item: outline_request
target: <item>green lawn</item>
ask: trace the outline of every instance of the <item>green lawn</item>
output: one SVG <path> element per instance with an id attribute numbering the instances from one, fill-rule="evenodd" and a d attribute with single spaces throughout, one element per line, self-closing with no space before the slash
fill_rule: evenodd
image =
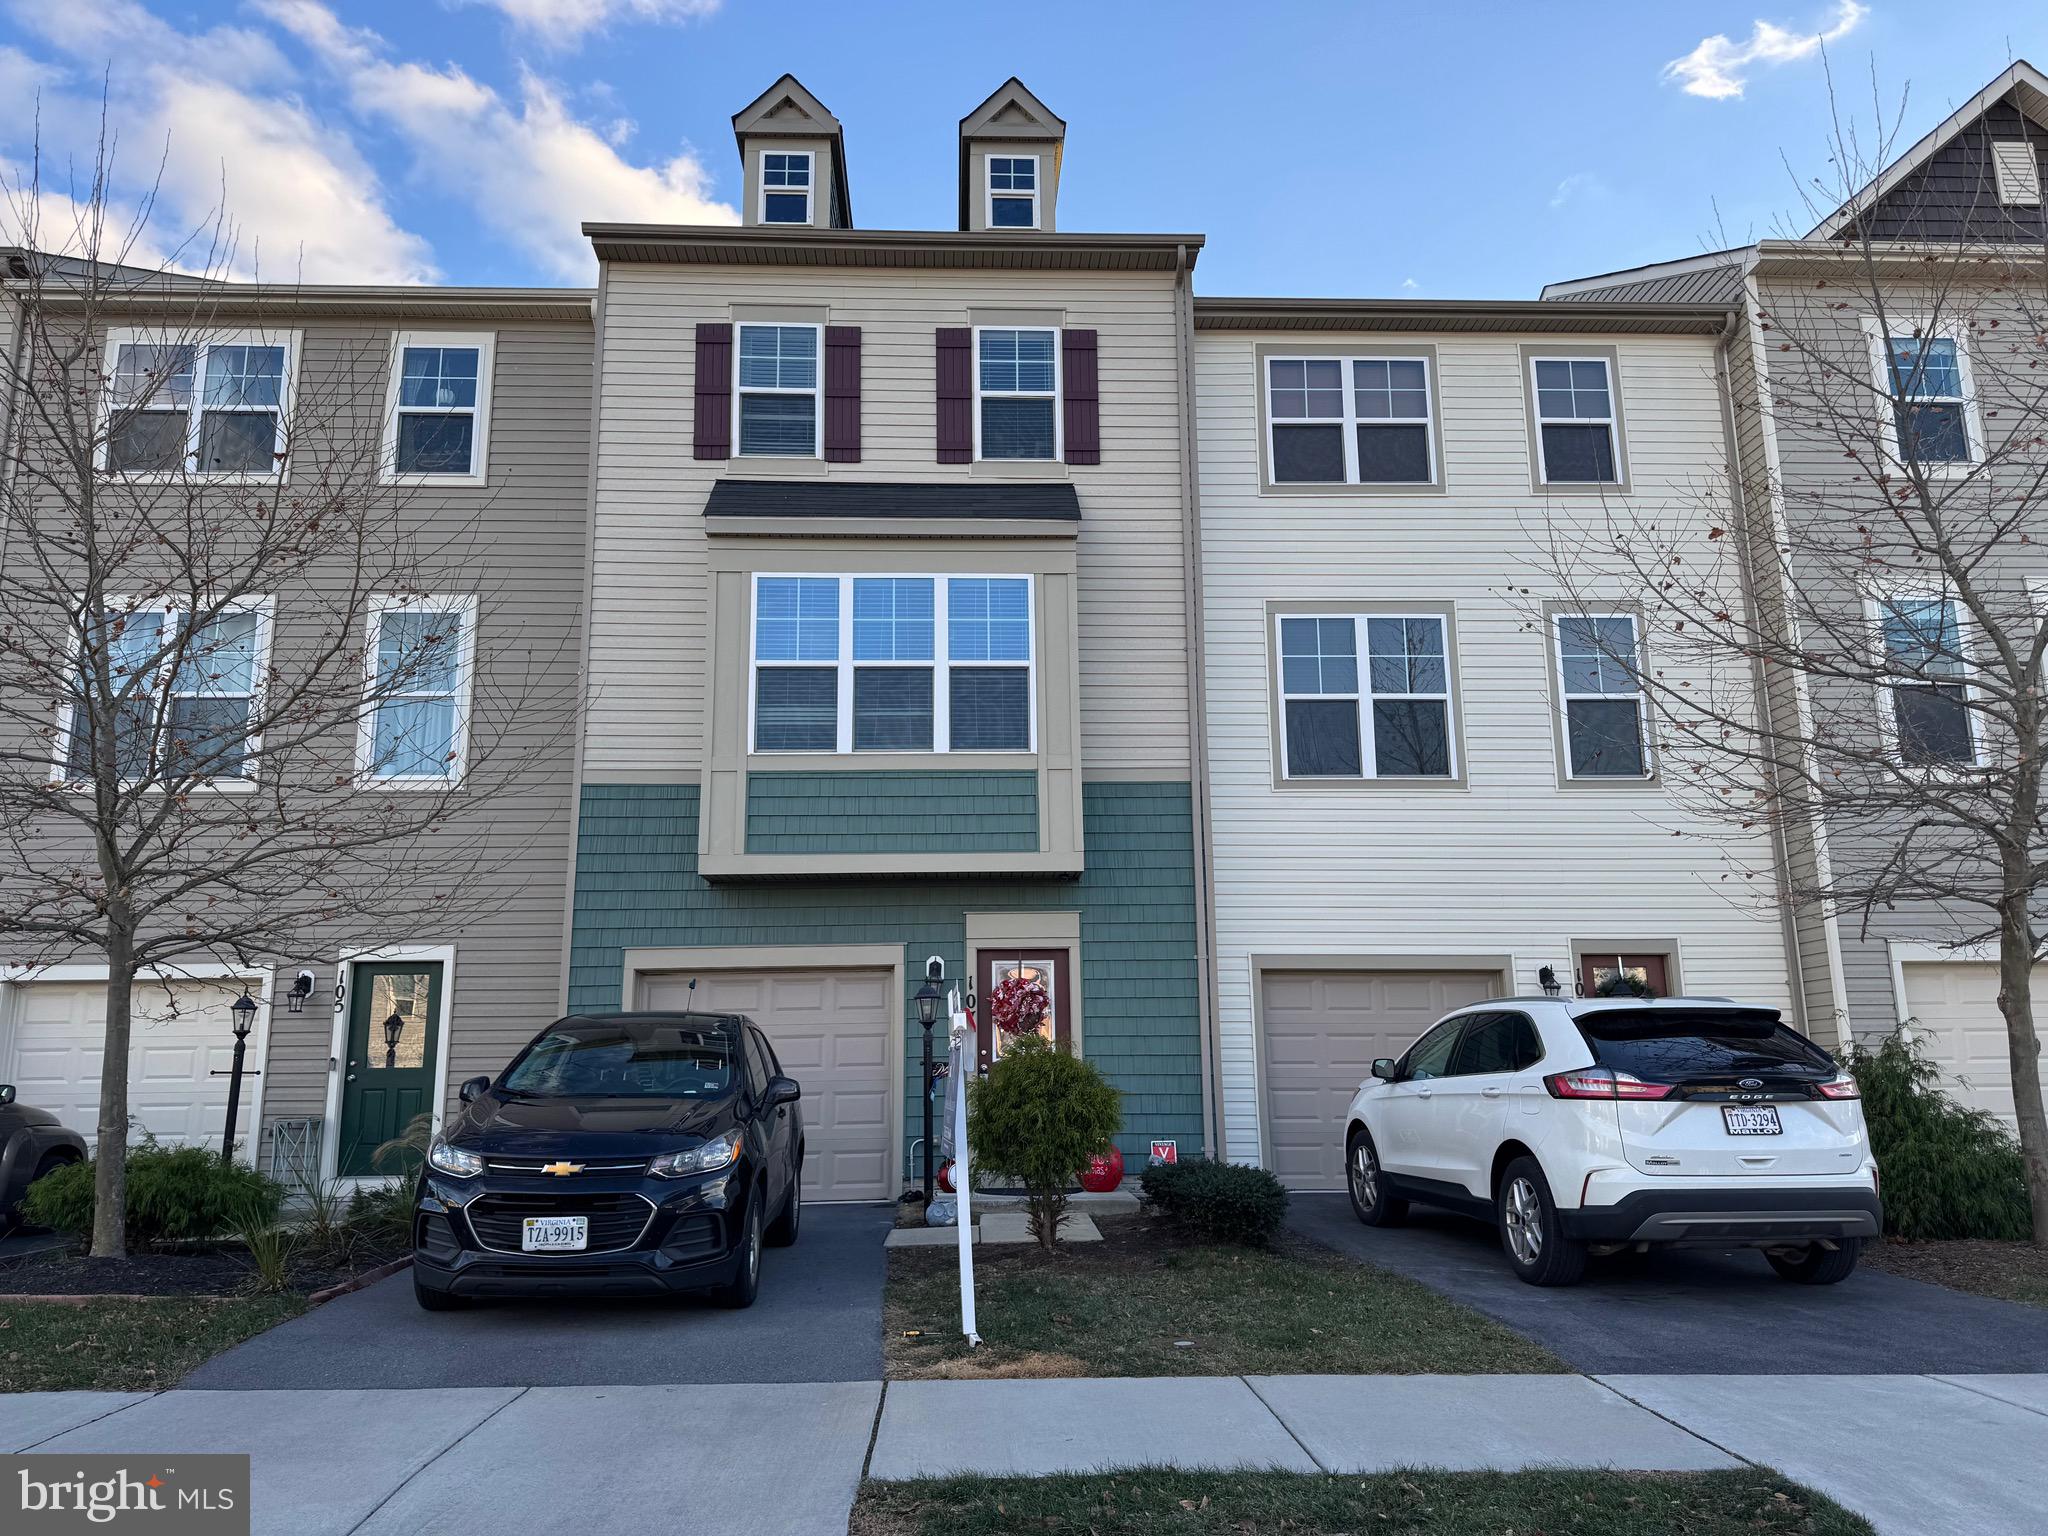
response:
<path id="1" fill-rule="evenodd" d="M 959 1332 L 958 1262 L 952 1250 L 899 1249 L 889 1253 L 885 1316 L 887 1374 L 895 1378 L 968 1375 L 1109 1376 L 1328 1373 L 1557 1372 L 1565 1366 L 1524 1337 L 1404 1277 L 1351 1261 L 1290 1237 L 1268 1252 L 1182 1241 L 1155 1219 L 1129 1217 L 1102 1220 L 1103 1243 L 1066 1245 L 1049 1258 L 1033 1245 L 976 1246 L 977 1312 L 984 1347 L 970 1355 Z"/>
<path id="2" fill-rule="evenodd" d="M 1078 1536 L 1360 1536 L 1784 1536 L 1871 1536 L 1871 1526 L 1824 1497 L 1761 1470 L 1682 1474 L 1589 1472 L 1451 1473 L 1416 1471 L 1345 1477 L 1270 1472 L 1221 1474 L 1146 1470 L 1127 1473 L 1003 1479 L 967 1478 L 862 1485 L 848 1536 L 1005 1536 L 1022 1530 Z"/>
<path id="3" fill-rule="evenodd" d="M 0 1301 L 0 1392 L 76 1390 L 154 1390 L 170 1387 L 204 1360 L 305 1310 L 303 1298 L 286 1295 L 202 1299 L 98 1300 L 82 1303 Z"/>

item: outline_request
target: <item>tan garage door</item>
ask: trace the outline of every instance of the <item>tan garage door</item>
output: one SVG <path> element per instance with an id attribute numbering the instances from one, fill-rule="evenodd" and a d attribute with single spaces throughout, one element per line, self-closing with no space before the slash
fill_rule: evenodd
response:
<path id="1" fill-rule="evenodd" d="M 652 975 L 642 978 L 640 1007 L 741 1013 L 753 1019 L 766 1033 L 786 1074 L 800 1083 L 805 1134 L 804 1197 L 807 1201 L 862 1201 L 891 1199 L 899 1192 L 892 1155 L 892 1085 L 888 1049 L 892 1029 L 900 1029 L 901 1003 L 892 996 L 892 973 L 885 971 L 792 971 L 701 974 L 692 999 L 687 975 Z"/>
<path id="2" fill-rule="evenodd" d="M 1344 1117 L 1348 1104 L 1376 1057 L 1400 1055 L 1433 1021 L 1453 1009 L 1500 993 L 1500 975 L 1494 971 L 1405 971 L 1267 972 L 1262 975 L 1261 1010 L 1264 1040 L 1266 1136 L 1272 1171 L 1291 1188 L 1309 1190 L 1342 1189 Z"/>
<path id="3" fill-rule="evenodd" d="M 1961 962 L 1906 962 L 1902 968 L 1907 1008 L 1927 1057 L 1944 1073 L 1943 1087 L 1960 1101 L 1998 1116 L 2010 1127 L 2015 1126 L 2011 1068 L 2005 1021 L 1997 1006 L 1998 973 L 1993 963 Z M 2036 997 L 2048 982 L 2048 968 L 2034 973 Z M 2048 1060 L 2044 1060 L 2042 1076 L 2048 1086 Z M 2037 1030 L 2043 1013 L 2037 1003 Z"/>

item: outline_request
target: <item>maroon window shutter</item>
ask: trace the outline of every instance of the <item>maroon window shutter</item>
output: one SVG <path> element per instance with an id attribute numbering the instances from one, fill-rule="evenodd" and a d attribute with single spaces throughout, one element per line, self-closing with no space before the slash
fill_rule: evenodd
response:
<path id="1" fill-rule="evenodd" d="M 944 463 L 972 463 L 974 453 L 973 408 L 973 344 L 971 328 L 939 328 L 936 333 L 937 462 Z"/>
<path id="2" fill-rule="evenodd" d="M 1097 332 L 1092 329 L 1067 329 L 1062 332 L 1065 460 L 1069 465 L 1095 465 L 1100 463 L 1100 418 L 1097 356 Z"/>
<path id="3" fill-rule="evenodd" d="M 858 463 L 861 458 L 861 331 L 858 327 L 832 326 L 825 328 L 825 391 L 824 458 L 829 462 Z"/>
<path id="4" fill-rule="evenodd" d="M 695 375 L 694 457 L 698 460 L 724 460 L 731 456 L 731 415 L 733 326 L 728 323 L 699 323 L 696 329 Z"/>

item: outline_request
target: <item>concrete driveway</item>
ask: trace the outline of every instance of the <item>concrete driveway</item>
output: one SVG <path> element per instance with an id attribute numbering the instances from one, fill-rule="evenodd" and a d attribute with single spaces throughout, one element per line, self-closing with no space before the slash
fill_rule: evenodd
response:
<path id="1" fill-rule="evenodd" d="M 1882 1374 L 2030 1373 L 2048 1371 L 2048 1310 L 1963 1294 L 1871 1270 L 1860 1270 L 1838 1287 L 1809 1287 L 1783 1282 L 1754 1251 L 1687 1250 L 1595 1260 L 1579 1286 L 1546 1290 L 1524 1284 L 1510 1272 L 1492 1227 L 1417 1208 L 1408 1226 L 1373 1229 L 1357 1222 L 1344 1195 L 1294 1195 L 1288 1222 L 1300 1234 L 1354 1257 L 1412 1277 L 1540 1342 L 1576 1369 L 1590 1374 L 1767 1375 L 1797 1368 L 1812 1373 Z"/>
<path id="2" fill-rule="evenodd" d="M 460 1313 L 426 1313 L 414 1301 L 411 1276 L 405 1271 L 263 1334 L 203 1364 L 182 1385 L 210 1389 L 360 1389 L 874 1381 L 880 1378 L 884 1239 L 893 1222 L 893 1208 L 877 1206 L 807 1206 L 800 1239 L 792 1249 L 766 1249 L 759 1297 L 752 1308 L 735 1313 L 694 1298 L 543 1303 L 493 1302 Z"/>

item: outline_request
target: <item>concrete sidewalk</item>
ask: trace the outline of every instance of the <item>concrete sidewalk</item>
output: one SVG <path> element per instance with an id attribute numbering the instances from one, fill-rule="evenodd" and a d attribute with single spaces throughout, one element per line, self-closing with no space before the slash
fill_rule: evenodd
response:
<path id="1" fill-rule="evenodd" d="M 1764 1464 L 1833 1496 L 1890 1536 L 1956 1531 L 1986 1536 L 2038 1533 L 2048 1500 L 2048 1376 L 1309 1376 L 771 1384 L 22 1394 L 0 1396 L 0 1452 L 249 1452 L 253 1458 L 253 1529 L 282 1536 L 496 1535 L 524 1511 L 571 1512 L 580 1536 L 639 1536 L 655 1511 L 662 1529 L 686 1536 L 843 1536 L 861 1475 L 892 1479 L 965 1472 L 1026 1476 L 1149 1465 L 1360 1474 L 1421 1465 L 1464 1469 L 1572 1466 L 1679 1472 Z M 762 1447 L 774 1450 L 770 1482 L 762 1484 Z M 624 1467 L 655 1467 L 655 1479 L 619 1474 Z"/>

